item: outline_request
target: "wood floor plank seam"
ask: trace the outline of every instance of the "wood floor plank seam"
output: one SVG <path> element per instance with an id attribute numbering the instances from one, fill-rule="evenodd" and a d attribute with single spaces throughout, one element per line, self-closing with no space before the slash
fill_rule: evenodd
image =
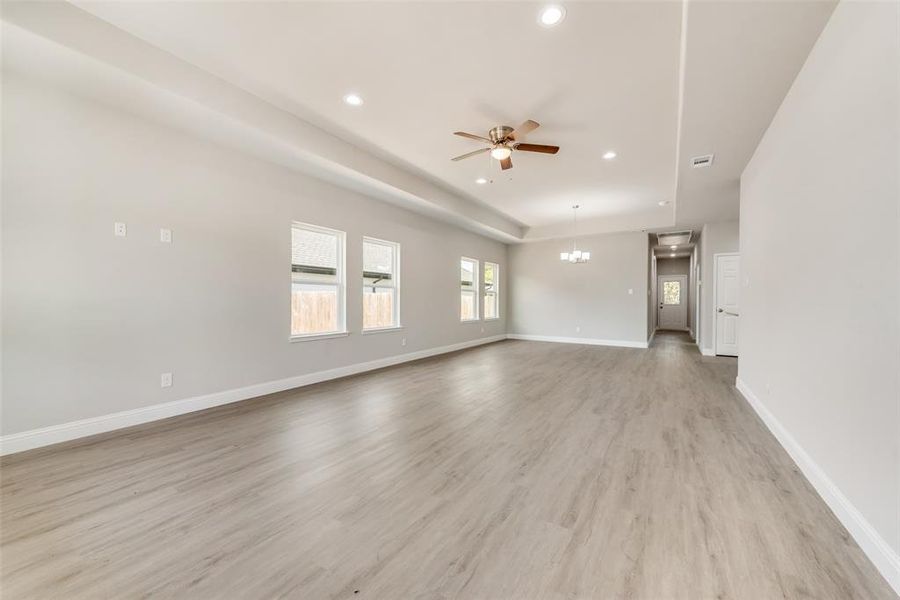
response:
<path id="1" fill-rule="evenodd" d="M 510 340 L 203 411 L 0 459 L 0 584 L 4 598 L 296 598 L 647 599 L 888 599 L 893 592 L 734 386 L 736 360 L 702 356 L 685 334 L 659 333 L 649 350 Z"/>

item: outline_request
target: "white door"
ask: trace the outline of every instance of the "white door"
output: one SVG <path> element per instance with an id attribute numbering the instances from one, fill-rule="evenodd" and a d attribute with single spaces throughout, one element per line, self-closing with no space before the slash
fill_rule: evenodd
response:
<path id="1" fill-rule="evenodd" d="M 666 329 L 685 330 L 687 325 L 687 284 L 685 275 L 658 276 L 657 292 L 658 296 L 658 329 Z"/>
<path id="2" fill-rule="evenodd" d="M 715 270 L 716 276 L 714 293 L 716 310 L 715 319 L 716 328 L 715 333 L 716 344 L 715 351 L 717 355 L 738 356 L 739 342 L 739 289 L 740 255 L 716 255 L 715 260 Z"/>

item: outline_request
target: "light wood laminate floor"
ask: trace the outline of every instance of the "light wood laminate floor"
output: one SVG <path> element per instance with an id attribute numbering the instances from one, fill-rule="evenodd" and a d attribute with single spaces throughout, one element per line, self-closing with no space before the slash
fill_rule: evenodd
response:
<path id="1" fill-rule="evenodd" d="M 422 599 L 725 598 L 894 598 L 892 592 L 734 388 L 735 360 L 702 357 L 683 335 L 665 334 L 648 350 L 508 341 L 2 459 L 2 598 L 337 598 Z"/>

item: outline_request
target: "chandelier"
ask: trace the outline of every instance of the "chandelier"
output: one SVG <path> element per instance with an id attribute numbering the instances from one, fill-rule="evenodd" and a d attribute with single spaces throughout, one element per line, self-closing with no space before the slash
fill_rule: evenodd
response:
<path id="1" fill-rule="evenodd" d="M 570 252 L 564 252 L 560 253 L 560 261 L 567 262 L 574 264 L 579 263 L 584 263 L 590 260 L 591 253 L 588 251 L 582 251 L 577 248 L 577 241 L 573 238 L 573 250 Z M 577 210 L 580 205 L 573 205 L 574 228 L 574 236 L 577 236 Z"/>

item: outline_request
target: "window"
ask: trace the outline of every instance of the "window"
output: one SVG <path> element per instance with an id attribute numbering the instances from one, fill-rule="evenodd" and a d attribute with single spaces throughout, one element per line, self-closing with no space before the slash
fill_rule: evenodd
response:
<path id="1" fill-rule="evenodd" d="M 483 306 L 484 316 L 486 320 L 499 318 L 499 265 L 491 262 L 484 262 L 484 302 Z"/>
<path id="2" fill-rule="evenodd" d="M 363 243 L 363 330 L 371 330 L 399 327 L 399 244 L 371 238 L 364 238 Z"/>
<path id="3" fill-rule="evenodd" d="M 345 237 L 344 232 L 295 222 L 292 227 L 292 284 L 291 307 L 291 336 L 298 337 L 345 333 L 344 261 Z"/>
<path id="4" fill-rule="evenodd" d="M 663 287 L 664 305 L 677 305 L 681 303 L 680 296 L 680 281 L 667 281 L 663 283 Z"/>
<path id="5" fill-rule="evenodd" d="M 461 274 L 461 294 L 460 315 L 461 321 L 474 321 L 479 319 L 478 302 L 478 284 L 479 264 L 477 260 L 463 257 L 460 262 Z"/>

